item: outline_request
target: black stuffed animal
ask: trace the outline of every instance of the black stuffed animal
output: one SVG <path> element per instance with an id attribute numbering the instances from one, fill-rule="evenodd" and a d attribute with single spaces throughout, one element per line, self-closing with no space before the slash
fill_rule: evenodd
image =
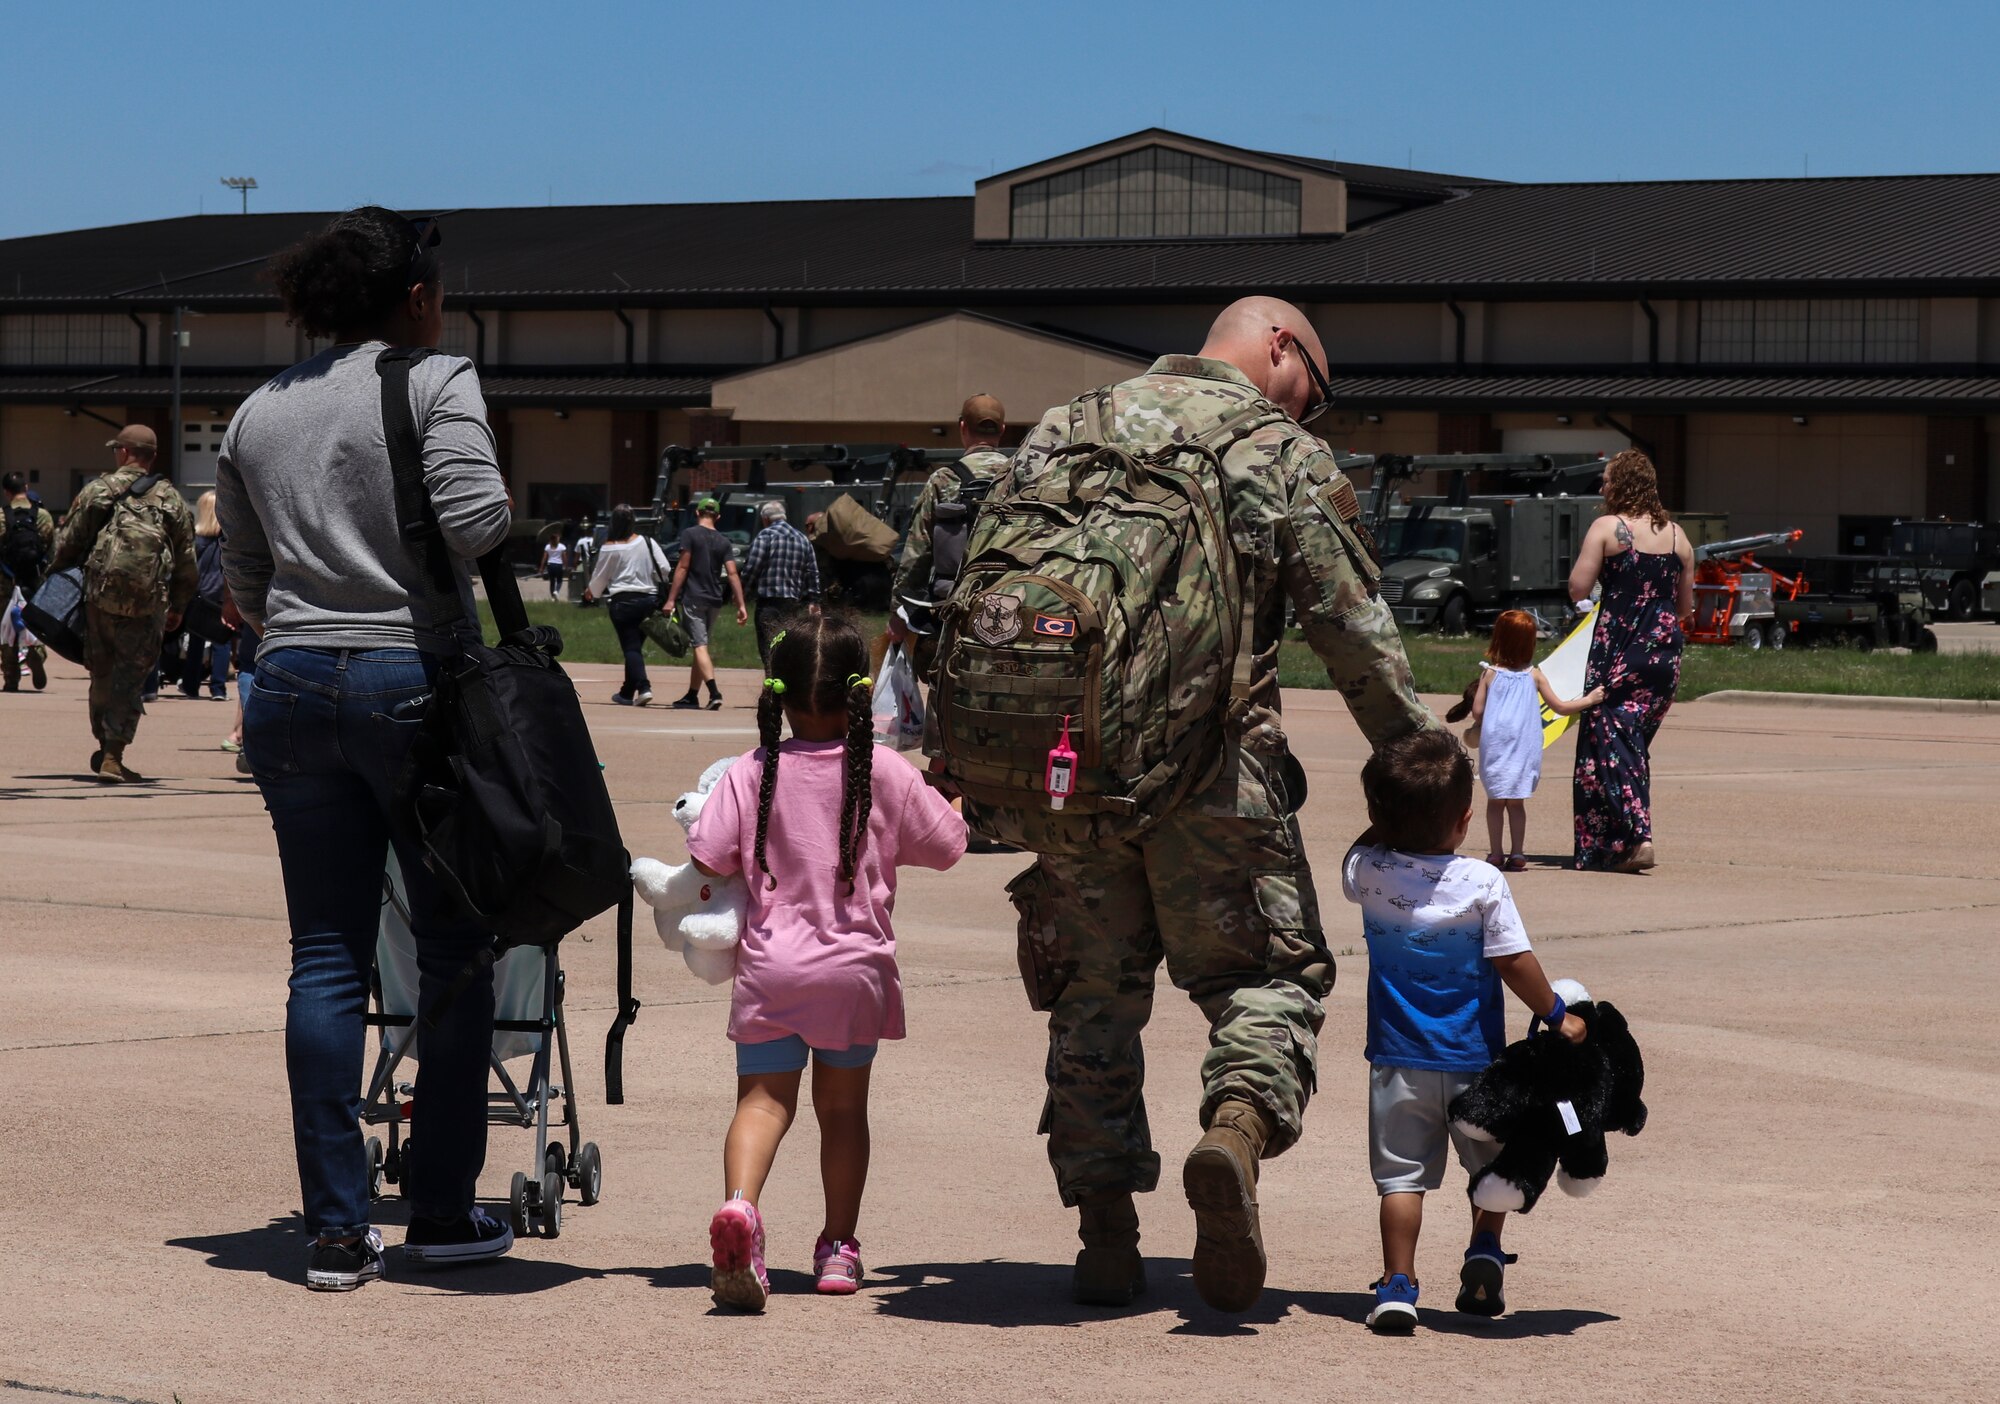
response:
<path id="1" fill-rule="evenodd" d="M 1531 1211 L 1560 1165 L 1559 1183 L 1569 1195 L 1580 1197 L 1595 1189 L 1609 1164 L 1605 1137 L 1614 1131 L 1636 1136 L 1644 1127 L 1648 1112 L 1641 1098 L 1644 1078 L 1642 1056 L 1623 1016 L 1608 1002 L 1593 1002 L 1580 984 L 1566 980 L 1553 982 L 1570 1010 L 1586 1023 L 1588 1035 L 1580 1045 L 1545 1033 L 1512 1044 L 1449 1105 L 1449 1114 L 1459 1131 L 1473 1138 L 1502 1144 L 1494 1160 L 1472 1177 L 1468 1188 L 1474 1207 L 1495 1212 Z"/>

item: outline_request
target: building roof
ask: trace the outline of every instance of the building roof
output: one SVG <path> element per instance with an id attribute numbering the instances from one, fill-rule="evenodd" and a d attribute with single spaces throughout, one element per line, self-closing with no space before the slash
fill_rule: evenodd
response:
<path id="1" fill-rule="evenodd" d="M 1464 297 L 1582 297 L 1985 292 L 2000 275 L 2000 174 L 1850 178 L 1467 186 L 1439 202 L 1382 219 L 1343 237 L 1248 240 L 975 244 L 970 197 L 479 209 L 444 215 L 447 292 L 463 305 L 533 307 L 888 303 L 949 305 L 1027 303 L 1082 294 L 1101 301 L 1210 301 L 1258 289 L 1309 301 Z M 324 222 L 326 213 L 196 216 L 0 241 L 0 310 L 270 306 L 271 295 L 258 279 L 264 258 Z"/>
<path id="2" fill-rule="evenodd" d="M 481 375 L 480 390 L 488 404 L 599 406 L 637 402 L 646 407 L 707 405 L 713 381 L 712 375 L 602 372 L 526 375 L 500 370 Z M 172 399 L 172 377 L 166 373 L 90 375 L 73 372 L 62 374 L 0 374 L 0 402 L 95 404 L 105 403 L 166 404 Z M 188 403 L 241 400 L 270 378 L 263 373 L 185 371 L 182 378 L 182 399 Z"/>
<path id="3" fill-rule="evenodd" d="M 1622 409 L 1647 412 L 1681 412 L 1706 409 L 1771 410 L 1792 413 L 1819 410 L 1983 413 L 2000 402 L 2000 375 L 1985 373 L 1939 374 L 1933 371 L 1880 374 L 1853 373 L 1841 366 L 1764 375 L 1456 372 L 1335 375 L 1333 405 L 1354 412 L 1417 408 L 1447 411 L 1506 411 Z"/>

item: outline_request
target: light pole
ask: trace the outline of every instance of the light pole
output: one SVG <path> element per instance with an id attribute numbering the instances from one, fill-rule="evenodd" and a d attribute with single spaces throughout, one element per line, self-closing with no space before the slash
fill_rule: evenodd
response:
<path id="1" fill-rule="evenodd" d="M 249 191 L 259 188 L 256 179 L 251 177 L 225 177 L 220 180 L 223 185 L 238 192 L 242 199 L 242 213 L 247 214 L 247 201 Z"/>

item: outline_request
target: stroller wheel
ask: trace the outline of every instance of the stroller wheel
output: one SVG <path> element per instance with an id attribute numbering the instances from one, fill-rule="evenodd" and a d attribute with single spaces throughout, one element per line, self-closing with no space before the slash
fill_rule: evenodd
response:
<path id="1" fill-rule="evenodd" d="M 581 1204 L 588 1206 L 597 1204 L 601 1197 L 601 1156 L 598 1148 L 594 1142 L 585 1142 L 578 1151 L 573 1170 Z"/>
<path id="2" fill-rule="evenodd" d="M 552 1170 L 542 1177 L 542 1202 L 537 1206 L 538 1216 L 542 1222 L 542 1238 L 562 1238 L 562 1216 L 563 1186 L 562 1177 Z"/>
<path id="3" fill-rule="evenodd" d="M 529 1216 L 527 1200 L 528 1182 L 525 1173 L 516 1171 L 512 1179 L 509 1198 L 509 1211 L 510 1225 L 517 1238 L 525 1238 L 529 1232 Z"/>
<path id="4" fill-rule="evenodd" d="M 559 1176 L 565 1176 L 567 1167 L 565 1151 L 561 1144 L 552 1142 L 545 1149 L 543 1169 L 545 1173 L 553 1173 Z"/>
<path id="5" fill-rule="evenodd" d="M 366 1151 L 368 1163 L 368 1192 L 371 1200 L 378 1199 L 383 1195 L 385 1177 L 385 1155 L 383 1143 L 378 1137 L 369 1136 L 366 1142 Z"/>

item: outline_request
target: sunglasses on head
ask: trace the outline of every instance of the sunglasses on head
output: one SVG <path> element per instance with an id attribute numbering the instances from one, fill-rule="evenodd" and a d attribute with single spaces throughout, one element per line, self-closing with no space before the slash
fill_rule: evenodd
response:
<path id="1" fill-rule="evenodd" d="M 1302 426 L 1308 424 L 1320 416 L 1330 407 L 1332 391 L 1329 381 L 1297 336 L 1286 329 L 1273 326 L 1272 331 L 1282 333 L 1290 337 L 1289 346 L 1298 353 L 1315 387 L 1318 397 L 1317 401 L 1308 405 L 1294 421 Z"/>
<path id="2" fill-rule="evenodd" d="M 426 270 L 426 260 L 434 260 L 433 252 L 441 243 L 441 230 L 438 220 L 433 216 L 411 221 L 411 228 L 415 241 L 410 263 L 410 278 L 412 282 L 425 281 L 420 275 Z"/>

